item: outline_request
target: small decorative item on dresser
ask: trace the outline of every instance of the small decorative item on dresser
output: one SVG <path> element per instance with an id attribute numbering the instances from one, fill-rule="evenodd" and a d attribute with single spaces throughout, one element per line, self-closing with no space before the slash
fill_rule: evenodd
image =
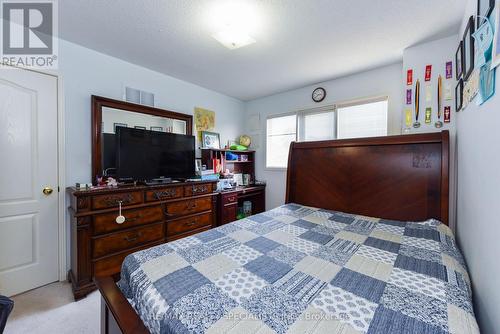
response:
<path id="1" fill-rule="evenodd" d="M 206 148 L 219 149 L 220 147 L 220 138 L 219 133 L 204 131 L 201 132 L 202 136 L 202 148 Z"/>
<path id="2" fill-rule="evenodd" d="M 251 144 L 251 138 L 247 135 L 241 135 L 239 141 L 240 145 L 242 145 L 248 148 Z"/>
<path id="3" fill-rule="evenodd" d="M 240 157 L 240 161 L 245 162 L 249 161 L 248 160 L 248 155 L 244 154 L 241 154 Z"/>
<path id="4" fill-rule="evenodd" d="M 234 181 L 238 187 L 239 186 L 240 186 L 244 185 L 243 180 L 243 174 L 241 173 L 235 173 L 233 176 Z"/>

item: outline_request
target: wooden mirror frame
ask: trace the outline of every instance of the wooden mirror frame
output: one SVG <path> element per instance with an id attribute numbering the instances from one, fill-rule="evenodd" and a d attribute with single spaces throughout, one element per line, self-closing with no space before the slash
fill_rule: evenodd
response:
<path id="1" fill-rule="evenodd" d="M 92 118 L 91 122 L 92 126 L 92 181 L 95 185 L 97 176 L 102 174 L 102 163 L 101 159 L 102 147 L 101 137 L 102 127 L 102 108 L 106 107 L 145 114 L 180 120 L 186 122 L 186 134 L 192 134 L 193 119 L 192 115 L 185 114 L 157 108 L 103 97 L 92 95 L 91 97 L 92 109 Z"/>

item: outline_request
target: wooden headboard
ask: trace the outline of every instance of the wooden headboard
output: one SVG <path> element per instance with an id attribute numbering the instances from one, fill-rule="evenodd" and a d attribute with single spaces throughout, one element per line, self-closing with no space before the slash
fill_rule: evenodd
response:
<path id="1" fill-rule="evenodd" d="M 431 218 L 437 219 L 448 225 L 449 191 L 449 131 L 437 133 L 326 141 L 292 143 L 290 147 L 287 178 L 286 203 L 293 203 L 380 218 L 408 221 L 419 221 Z"/>

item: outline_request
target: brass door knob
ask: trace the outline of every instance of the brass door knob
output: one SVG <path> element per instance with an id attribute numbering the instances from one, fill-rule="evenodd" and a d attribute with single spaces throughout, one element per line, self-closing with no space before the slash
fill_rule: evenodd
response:
<path id="1" fill-rule="evenodd" d="M 49 187 L 45 187 L 42 191 L 44 194 L 48 196 L 48 195 L 52 194 L 53 190 L 53 189 Z"/>

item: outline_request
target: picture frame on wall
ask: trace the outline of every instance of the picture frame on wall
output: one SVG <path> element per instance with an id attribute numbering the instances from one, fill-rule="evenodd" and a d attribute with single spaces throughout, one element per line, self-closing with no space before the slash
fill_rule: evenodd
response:
<path id="1" fill-rule="evenodd" d="M 457 84 L 457 85 L 455 89 L 455 108 L 456 112 L 458 112 L 462 109 L 463 105 L 463 95 L 464 83 L 463 79 L 460 79 Z"/>
<path id="2" fill-rule="evenodd" d="M 113 123 L 114 134 L 115 133 L 116 135 L 116 131 L 117 127 L 128 127 L 128 125 L 124 123 Z"/>
<path id="3" fill-rule="evenodd" d="M 466 82 L 474 70 L 474 39 L 472 35 L 475 31 L 474 16 L 471 16 L 466 27 L 463 37 L 463 78 Z"/>
<path id="4" fill-rule="evenodd" d="M 460 42 L 455 55 L 456 79 L 457 81 L 461 79 L 463 74 L 463 41 L 460 41 Z"/>
<path id="5" fill-rule="evenodd" d="M 156 131 L 163 132 L 163 127 L 153 126 L 151 126 L 150 129 L 152 131 Z"/>
<path id="6" fill-rule="evenodd" d="M 493 69 L 500 65 L 500 30 L 499 32 L 500 26 L 500 5 L 495 7 L 495 22 L 491 22 L 494 24 L 494 34 L 492 52 L 492 60 L 491 69 Z M 492 21 L 494 20 L 489 20 Z"/>
<path id="7" fill-rule="evenodd" d="M 478 15 L 477 21 L 477 25 L 476 27 L 478 28 L 484 23 L 485 19 L 483 18 L 488 17 L 492 14 L 495 6 L 495 0 L 477 0 L 477 17 Z"/>
<path id="8" fill-rule="evenodd" d="M 202 142 L 202 148 L 219 149 L 220 149 L 220 137 L 219 133 L 204 131 L 201 132 Z"/>
<path id="9" fill-rule="evenodd" d="M 146 130 L 147 130 L 146 127 L 142 126 L 134 126 L 135 129 Z"/>

